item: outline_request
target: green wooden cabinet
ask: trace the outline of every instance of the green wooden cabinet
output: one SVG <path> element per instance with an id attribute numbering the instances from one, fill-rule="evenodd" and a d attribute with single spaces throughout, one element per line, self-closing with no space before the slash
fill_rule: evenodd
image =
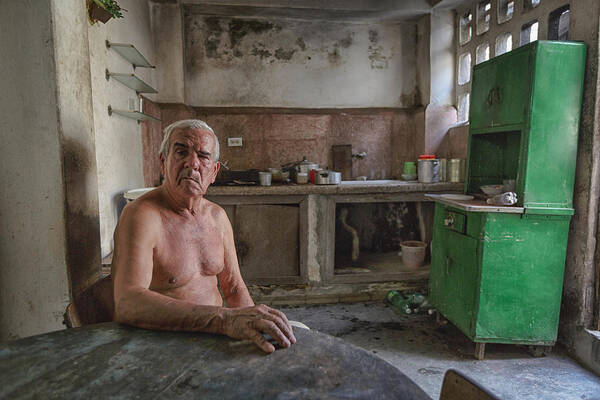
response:
<path id="1" fill-rule="evenodd" d="M 471 193 L 480 193 L 479 186 L 500 183 L 505 179 L 515 179 L 519 205 L 526 207 L 528 213 L 545 213 L 572 214 L 572 204 L 578 132 L 582 97 L 586 50 L 584 43 L 567 42 L 537 41 L 474 66 L 470 115 L 469 151 L 467 165 L 466 192 Z"/>
<path id="2" fill-rule="evenodd" d="M 542 344 L 551 345 L 556 339 L 570 217 L 557 215 L 536 215 L 490 212 L 471 212 L 437 202 L 435 211 L 429 298 L 433 305 L 471 339 L 477 342 Z M 467 229 L 463 235 L 448 225 L 448 214 L 463 214 Z"/>
<path id="3" fill-rule="evenodd" d="M 436 204 L 433 234 L 429 298 L 435 308 L 477 343 L 516 343 L 550 345 L 556 341 L 570 218 L 573 213 L 572 201 L 586 49 L 583 43 L 537 41 L 473 67 L 473 76 L 467 169 L 465 193 L 481 196 L 480 185 L 501 184 L 504 179 L 515 179 L 518 204 L 514 207 L 488 207 L 483 200 L 464 203 L 437 199 Z"/>

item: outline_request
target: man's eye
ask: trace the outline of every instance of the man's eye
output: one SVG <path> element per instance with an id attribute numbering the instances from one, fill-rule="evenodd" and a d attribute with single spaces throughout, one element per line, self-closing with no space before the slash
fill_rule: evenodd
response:
<path id="1" fill-rule="evenodd" d="M 185 150 L 177 150 L 175 153 L 175 154 L 180 155 L 184 155 L 186 154 Z"/>

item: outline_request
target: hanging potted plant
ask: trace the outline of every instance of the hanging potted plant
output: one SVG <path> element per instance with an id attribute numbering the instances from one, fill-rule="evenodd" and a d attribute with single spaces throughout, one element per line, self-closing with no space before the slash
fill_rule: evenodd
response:
<path id="1" fill-rule="evenodd" d="M 112 18 L 123 18 L 122 11 L 127 11 L 119 6 L 116 0 L 87 0 L 88 8 L 88 16 L 92 25 L 98 21 L 105 23 Z"/>

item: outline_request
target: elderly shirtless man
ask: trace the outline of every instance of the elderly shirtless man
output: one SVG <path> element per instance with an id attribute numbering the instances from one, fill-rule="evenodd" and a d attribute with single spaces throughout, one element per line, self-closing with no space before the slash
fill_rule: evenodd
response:
<path id="1" fill-rule="evenodd" d="M 253 340 L 264 352 L 272 352 L 275 348 L 262 334 L 267 333 L 283 347 L 288 347 L 296 341 L 288 320 L 282 312 L 263 305 L 255 306 L 244 283 L 239 270 L 231 225 L 223 209 L 203 197 L 208 187 L 213 182 L 219 169 L 219 141 L 210 127 L 200 120 L 183 120 L 166 127 L 160 154 L 160 161 L 164 182 L 160 187 L 142 196 L 124 208 L 114 235 L 115 248 L 112 268 L 115 302 L 115 321 L 149 329 L 195 331 L 223 334 L 235 339 Z M 227 307 L 223 307 L 223 301 L 216 283 L 219 283 Z"/>

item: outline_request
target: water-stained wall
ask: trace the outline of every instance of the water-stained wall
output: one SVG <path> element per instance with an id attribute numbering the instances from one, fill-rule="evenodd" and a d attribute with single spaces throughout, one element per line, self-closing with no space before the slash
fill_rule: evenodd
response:
<path id="1" fill-rule="evenodd" d="M 200 15 L 195 7 L 185 7 L 183 12 L 184 48 L 185 104 L 193 106 L 255 106 L 312 108 L 335 107 L 410 107 L 420 103 L 416 80 L 416 23 L 349 23 L 325 21 L 308 21 L 285 19 L 245 19 Z"/>

